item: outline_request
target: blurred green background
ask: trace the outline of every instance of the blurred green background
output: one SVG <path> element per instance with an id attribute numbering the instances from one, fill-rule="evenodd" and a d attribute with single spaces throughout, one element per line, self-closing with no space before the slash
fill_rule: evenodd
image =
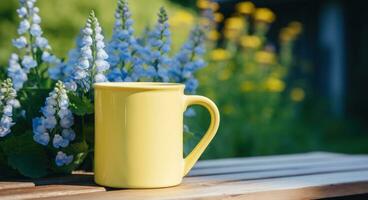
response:
<path id="1" fill-rule="evenodd" d="M 328 3 L 317 1 L 290 1 L 286 0 L 268 1 L 254 1 L 250 4 L 238 4 L 245 1 L 220 1 L 213 3 L 204 0 L 200 1 L 130 0 L 130 6 L 135 22 L 134 27 L 138 36 L 147 26 L 152 25 L 156 19 L 156 14 L 160 6 L 166 6 L 170 19 L 174 52 L 183 44 L 191 27 L 198 23 L 211 26 L 207 30 L 208 40 L 207 67 L 196 74 L 201 84 L 197 94 L 208 96 L 214 100 L 219 107 L 221 114 L 221 123 L 220 130 L 202 158 L 211 158 L 276 154 L 312 151 L 333 151 L 351 153 L 368 153 L 367 108 L 366 95 L 362 95 L 364 82 L 354 79 L 368 77 L 362 67 L 367 59 L 355 55 L 364 55 L 368 46 L 355 48 L 358 53 L 347 51 L 349 45 L 368 43 L 365 37 L 354 37 L 360 29 L 351 31 L 347 25 L 342 31 L 338 28 L 340 24 L 329 27 L 341 18 L 350 19 L 357 17 L 353 13 L 356 8 L 346 1 L 332 1 Z M 43 21 L 41 25 L 56 55 L 64 59 L 69 49 L 74 47 L 75 38 L 85 21 L 90 10 L 94 9 L 108 39 L 111 36 L 116 0 L 38 0 L 37 4 Z M 17 0 L 1 0 L 0 13 L 0 66 L 4 71 L 10 54 L 14 49 L 11 45 L 11 39 L 15 36 L 18 22 L 16 11 L 18 4 Z M 186 153 L 194 146 L 205 130 L 208 124 L 208 114 L 204 109 L 195 107 L 197 115 L 186 119 L 193 133 L 186 135 Z M 202 13 L 207 10 L 214 12 L 214 19 Z M 362 30 L 368 30 L 361 19 L 357 23 Z M 266 10 L 258 9 L 261 7 L 271 8 Z"/>

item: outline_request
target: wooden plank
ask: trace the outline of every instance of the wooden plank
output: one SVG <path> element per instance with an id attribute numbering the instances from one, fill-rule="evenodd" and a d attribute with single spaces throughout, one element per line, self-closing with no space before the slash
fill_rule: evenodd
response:
<path id="1" fill-rule="evenodd" d="M 8 181 L 1 181 L 0 184 L 0 190 L 7 189 L 16 188 L 33 187 L 36 185 L 32 182 L 23 181 L 15 180 L 10 180 Z"/>
<path id="2" fill-rule="evenodd" d="M 282 162 L 278 162 L 260 165 L 245 165 L 247 164 L 232 166 L 230 165 L 226 167 L 222 167 L 218 168 L 217 167 L 209 168 L 195 169 L 189 172 L 188 176 L 202 176 L 206 175 L 225 174 L 241 172 L 254 172 L 272 170 L 286 169 L 307 167 L 311 167 L 317 165 L 332 165 L 345 163 L 362 160 L 368 163 L 368 156 L 346 156 L 342 157 L 336 157 L 313 160 L 286 161 Z"/>
<path id="3" fill-rule="evenodd" d="M 244 169 L 249 171 L 253 169 L 257 169 L 261 170 L 265 165 L 268 169 L 271 164 L 275 164 L 279 163 L 278 167 L 280 167 L 286 163 L 294 163 L 317 162 L 323 160 L 339 158 L 346 157 L 342 154 L 329 153 L 317 152 L 310 153 L 299 154 L 285 155 L 279 155 L 258 157 L 242 158 L 233 158 L 227 159 L 209 160 L 199 161 L 192 171 L 190 172 L 189 176 L 193 176 L 211 174 L 212 169 L 206 169 L 208 168 L 213 168 L 224 167 L 229 168 L 229 165 L 236 166 L 233 168 L 233 172 L 238 171 L 242 171 L 242 168 L 245 167 Z M 89 184 L 93 181 L 93 172 L 74 172 L 74 174 L 69 176 L 57 177 L 50 177 L 42 179 L 32 180 L 22 180 L 6 181 L 0 182 L 0 190 L 5 189 L 25 187 L 33 187 L 36 185 L 61 184 L 78 183 L 82 185 Z M 237 169 L 236 165 L 241 165 L 241 167 Z M 214 173 L 219 172 L 215 170 Z M 206 170 L 202 170 L 204 167 Z"/>
<path id="4" fill-rule="evenodd" d="M 8 200 L 31 199 L 48 197 L 63 196 L 79 194 L 87 193 L 100 192 L 105 191 L 105 188 L 97 186 L 90 186 L 68 185 L 49 185 L 47 186 L 39 186 L 35 187 L 21 188 L 2 190 L 0 192 L 0 199 L 3 200 Z"/>
<path id="5" fill-rule="evenodd" d="M 267 171 L 249 172 L 245 172 L 225 174 L 214 175 L 193 177 L 188 177 L 184 179 L 183 184 L 193 185 L 196 184 L 220 184 L 224 182 L 237 181 L 253 180 L 262 179 L 266 179 L 284 177 L 307 175 L 327 173 L 344 172 L 348 171 L 363 170 L 368 170 L 368 157 L 363 159 L 342 159 L 337 162 L 325 163 L 327 162 L 317 165 L 306 166 L 302 168 L 280 169 Z"/>
<path id="6" fill-rule="evenodd" d="M 231 195 L 230 198 L 234 200 L 255 200 L 253 199 L 260 200 L 302 200 L 321 198 L 339 197 L 346 196 L 348 193 L 357 195 L 362 194 L 367 194 L 368 182 L 355 182 L 357 183 L 342 184 L 313 187 L 302 188 L 285 190 L 277 190 L 270 192 L 258 192 L 249 194 Z M 221 196 L 210 197 L 202 198 L 198 199 L 208 199 L 214 200 L 223 199 L 229 199 L 229 196 L 225 195 Z M 197 199 L 199 198 L 192 198 Z"/>
<path id="7" fill-rule="evenodd" d="M 342 154 L 322 152 L 311 152 L 309 153 L 292 154 L 286 155 L 277 155 L 267 156 L 234 158 L 217 159 L 209 160 L 202 160 L 197 163 L 193 168 L 193 170 L 202 168 L 221 167 L 225 167 L 239 165 L 260 165 L 271 164 L 281 162 L 295 162 L 308 161 L 328 159 L 338 157 L 345 157 L 349 155 Z"/>
<path id="8" fill-rule="evenodd" d="M 171 188 L 139 190 L 120 190 L 105 192 L 98 192 L 91 194 L 72 195 L 67 197 L 69 199 L 86 200 L 103 200 L 107 199 L 111 200 L 130 199 L 159 199 L 163 200 L 168 199 L 200 199 L 241 197 L 241 199 L 259 199 L 258 194 L 261 197 L 265 195 L 262 199 L 267 199 L 271 196 L 275 199 L 281 199 L 286 200 L 299 198 L 292 198 L 298 195 L 289 197 L 288 192 L 301 195 L 308 191 L 308 196 L 312 199 L 364 193 L 368 193 L 368 170 L 357 171 L 307 175 L 301 176 L 257 180 L 204 185 L 193 187 L 189 185 L 185 185 Z M 65 199 L 66 197 L 51 197 L 45 199 Z"/>

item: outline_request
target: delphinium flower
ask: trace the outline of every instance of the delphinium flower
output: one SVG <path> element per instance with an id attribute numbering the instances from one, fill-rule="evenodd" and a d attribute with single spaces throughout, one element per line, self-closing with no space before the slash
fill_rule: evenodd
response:
<path id="1" fill-rule="evenodd" d="M 145 75 L 145 70 L 143 67 L 143 61 L 140 57 L 141 52 L 145 49 L 139 45 L 134 35 L 133 36 L 134 31 L 132 26 L 133 22 L 129 9 L 127 0 L 119 0 L 117 9 L 115 13 L 115 24 L 113 32 L 112 39 L 108 44 L 107 49 L 109 56 L 108 60 L 111 66 L 111 69 L 108 77 L 110 81 L 138 81 L 141 77 Z"/>
<path id="2" fill-rule="evenodd" d="M 77 85 L 83 90 L 88 92 L 91 88 L 92 84 L 96 82 L 103 82 L 107 81 L 105 74 L 110 66 L 107 61 L 108 55 L 104 49 L 105 48 L 104 37 L 102 34 L 102 30 L 96 17 L 93 11 L 90 14 L 86 24 L 81 34 L 82 46 L 80 49 L 80 53 L 78 61 L 75 65 L 73 72 L 73 78 Z"/>
<path id="3" fill-rule="evenodd" d="M 20 102 L 16 99 L 17 93 L 13 86 L 11 79 L 7 79 L 1 83 L 0 88 L 0 113 L 1 117 L 0 124 L 0 138 L 4 137 L 10 133 L 11 131 L 11 127 L 15 124 L 13 121 L 13 114 L 15 109 L 20 107 Z"/>
<path id="4" fill-rule="evenodd" d="M 201 28 L 197 25 L 191 32 L 188 40 L 182 47 L 179 52 L 175 55 L 169 70 L 170 77 L 173 81 L 186 84 L 185 91 L 187 94 L 191 94 L 195 93 L 198 83 L 197 79 L 194 77 L 194 73 L 199 69 L 205 66 L 206 64 L 202 57 L 205 52 L 204 43 L 204 33 Z"/>
<path id="5" fill-rule="evenodd" d="M 70 142 L 74 140 L 76 135 L 72 127 L 74 123 L 74 118 L 69 106 L 70 105 L 68 97 L 67 92 L 64 85 L 61 81 L 58 81 L 53 91 L 49 93 L 49 95 L 46 99 L 45 105 L 41 109 L 42 117 L 38 117 L 33 119 L 33 139 L 38 143 L 45 146 L 49 146 L 50 140 L 52 140 L 52 147 L 57 149 L 64 148 L 68 146 Z M 65 162 L 64 164 L 69 164 L 73 159 L 68 159 L 69 163 Z M 56 164 L 60 163 L 58 160 Z"/>
<path id="6" fill-rule="evenodd" d="M 31 72 L 36 76 L 40 77 L 42 72 L 36 69 L 40 65 L 43 63 L 46 63 L 51 66 L 60 63 L 60 60 L 54 55 L 50 53 L 51 49 L 47 39 L 42 36 L 43 32 L 40 26 L 41 20 L 40 16 L 38 15 L 39 9 L 34 5 L 37 0 L 19 0 L 20 8 L 16 10 L 20 19 L 20 23 L 17 31 L 19 36 L 19 37 L 13 40 L 13 46 L 18 49 L 18 54 L 13 53 L 10 58 L 9 63 L 8 71 L 8 75 L 12 80 L 14 84 L 14 88 L 17 90 L 21 89 L 26 81 L 28 80 L 28 74 Z"/>
<path id="7" fill-rule="evenodd" d="M 170 60 L 168 56 L 168 53 L 170 50 L 171 41 L 167 14 L 164 8 L 161 6 L 158 16 L 158 21 L 156 25 L 153 30 L 149 33 L 148 42 L 148 46 L 150 50 L 149 56 L 145 57 L 148 66 L 147 70 L 149 75 L 152 77 L 154 81 L 161 81 L 165 82 L 169 81 L 168 71 L 169 63 L 170 65 Z"/>
<path id="8" fill-rule="evenodd" d="M 56 165 L 60 167 L 61 166 L 70 164 L 73 160 L 74 156 L 72 155 L 66 155 L 64 152 L 60 151 L 56 154 L 55 161 Z"/>
<path id="9" fill-rule="evenodd" d="M 60 80 L 64 82 L 65 87 L 69 90 L 74 91 L 77 89 L 77 85 L 74 81 L 74 77 L 73 73 L 75 66 L 78 62 L 80 57 L 80 51 L 83 46 L 82 39 L 82 31 L 81 31 L 76 40 L 76 48 L 72 49 L 68 52 L 68 56 L 67 59 L 51 68 L 49 68 L 48 73 L 51 79 L 56 80 Z"/>

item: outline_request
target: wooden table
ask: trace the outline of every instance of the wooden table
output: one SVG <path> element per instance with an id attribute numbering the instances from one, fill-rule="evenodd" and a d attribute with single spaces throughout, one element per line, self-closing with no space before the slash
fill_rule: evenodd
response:
<path id="1" fill-rule="evenodd" d="M 319 152 L 274 156 L 209 160 L 198 162 L 180 186 L 168 188 L 138 190 L 126 189 L 119 190 L 101 187 L 93 183 L 93 173 L 77 172 L 71 176 L 63 177 L 56 177 L 31 181 L 27 180 L 0 180 L 0 199 L 34 199 L 41 198 L 48 199 L 103 200 L 138 199 L 244 199 L 268 200 L 313 199 L 361 194 L 368 194 L 368 155 L 352 155 Z"/>

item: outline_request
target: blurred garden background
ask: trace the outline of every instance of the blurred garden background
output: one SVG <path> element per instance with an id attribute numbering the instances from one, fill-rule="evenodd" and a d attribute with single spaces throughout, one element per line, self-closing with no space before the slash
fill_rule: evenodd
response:
<path id="1" fill-rule="evenodd" d="M 222 121 L 218 134 L 204 154 L 203 158 L 231 157 L 290 153 L 321 150 L 351 153 L 368 153 L 368 97 L 365 87 L 368 76 L 368 39 L 367 12 L 362 12 L 362 7 L 355 2 L 344 0 L 319 1 L 315 0 L 267 0 L 245 1 L 221 0 L 216 1 L 196 0 L 181 1 L 177 0 L 131 0 L 130 5 L 138 36 L 157 20 L 153 16 L 161 5 L 168 10 L 173 40 L 173 49 L 179 49 L 192 27 L 199 24 L 205 28 L 207 39 L 206 67 L 198 71 L 199 87 L 198 94 L 207 96 L 215 101 L 220 110 Z M 68 51 L 74 47 L 75 39 L 86 19 L 90 10 L 94 9 L 108 38 L 110 38 L 113 25 L 113 14 L 116 7 L 116 0 L 38 0 L 43 29 L 57 57 L 66 57 Z M 18 0 L 1 0 L 0 9 L 0 69 L 5 70 L 10 55 L 13 50 L 11 40 L 17 29 L 18 19 L 15 11 L 18 6 Z M 186 152 L 198 141 L 208 124 L 208 113 L 203 109 L 195 107 L 196 115 L 186 119 L 192 133 L 185 133 Z"/>

